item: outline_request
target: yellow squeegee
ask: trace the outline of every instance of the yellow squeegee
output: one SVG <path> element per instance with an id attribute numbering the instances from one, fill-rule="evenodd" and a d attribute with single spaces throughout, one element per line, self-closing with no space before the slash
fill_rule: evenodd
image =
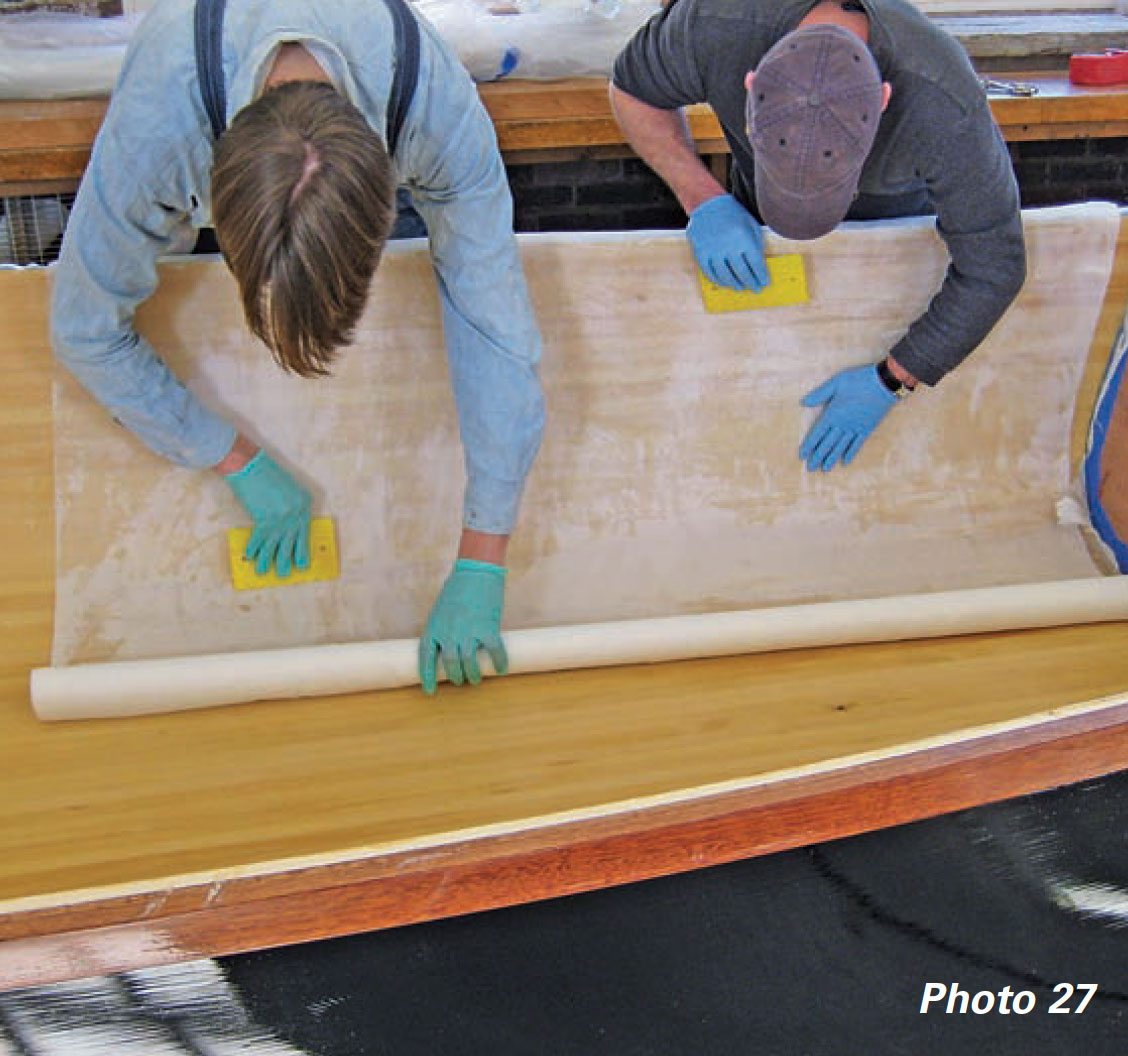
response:
<path id="1" fill-rule="evenodd" d="M 287 578 L 280 578 L 272 568 L 264 575 L 257 575 L 254 562 L 245 560 L 243 555 L 252 530 L 249 526 L 232 529 L 228 534 L 228 546 L 233 584 L 236 589 L 245 590 L 336 579 L 340 573 L 334 526 L 332 517 L 313 517 L 310 529 L 310 566 L 305 570 L 293 569 Z"/>
<path id="2" fill-rule="evenodd" d="M 766 261 L 772 281 L 763 291 L 737 290 L 715 284 L 698 269 L 698 275 L 707 312 L 714 313 L 801 304 L 809 301 L 804 263 L 801 254 L 767 256 Z"/>

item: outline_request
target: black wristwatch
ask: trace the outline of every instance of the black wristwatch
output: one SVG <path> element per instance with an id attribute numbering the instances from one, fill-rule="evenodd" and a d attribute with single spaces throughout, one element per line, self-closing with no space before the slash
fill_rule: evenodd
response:
<path id="1" fill-rule="evenodd" d="M 904 398 L 912 392 L 914 387 L 904 383 L 890 370 L 886 358 L 877 363 L 876 368 L 877 374 L 882 383 L 891 394 L 899 398 Z"/>

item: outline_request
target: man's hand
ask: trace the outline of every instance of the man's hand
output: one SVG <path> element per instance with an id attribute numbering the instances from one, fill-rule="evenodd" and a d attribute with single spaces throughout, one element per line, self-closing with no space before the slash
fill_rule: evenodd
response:
<path id="1" fill-rule="evenodd" d="M 851 462 L 866 440 L 897 400 L 881 381 L 874 366 L 864 366 L 839 373 L 804 397 L 801 402 L 804 406 L 811 407 L 826 404 L 823 412 L 808 432 L 800 450 L 800 457 L 806 461 L 808 470 L 830 471 L 838 461 L 845 465 Z"/>
<path id="2" fill-rule="evenodd" d="M 244 554 L 245 559 L 254 561 L 257 575 L 265 575 L 273 562 L 278 577 L 288 578 L 292 567 L 302 570 L 308 568 L 310 561 L 309 537 L 312 501 L 310 493 L 261 450 L 238 471 L 223 475 L 255 524 Z"/>
<path id="3" fill-rule="evenodd" d="M 707 199 L 691 213 L 686 232 L 698 264 L 706 276 L 716 284 L 737 289 L 750 289 L 759 292 L 771 282 L 763 251 L 763 234 L 761 226 L 732 195 L 726 194 Z"/>
<path id="4" fill-rule="evenodd" d="M 432 695 L 436 692 L 438 664 L 440 660 L 448 678 L 456 686 L 468 681 L 475 686 L 482 680 L 477 651 L 483 647 L 489 655 L 498 674 L 507 673 L 508 660 L 500 629 L 504 599 L 506 570 L 498 565 L 460 557 L 449 575 L 430 614 L 419 644 L 419 671 L 424 692 Z"/>

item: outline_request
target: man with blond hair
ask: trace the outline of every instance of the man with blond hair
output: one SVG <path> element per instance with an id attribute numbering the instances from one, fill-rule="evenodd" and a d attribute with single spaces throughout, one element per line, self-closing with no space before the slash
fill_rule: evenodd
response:
<path id="1" fill-rule="evenodd" d="M 158 0 L 134 35 L 71 215 L 55 277 L 51 334 L 56 355 L 103 406 L 152 450 L 184 467 L 213 470 L 230 486 L 254 522 L 247 554 L 261 574 L 273 566 L 281 577 L 309 564 L 310 491 L 295 475 L 177 380 L 134 326 L 134 310 L 157 286 L 156 263 L 184 226 L 214 226 L 219 246 L 237 281 L 247 321 L 283 369 L 308 378 L 327 373 L 339 349 L 350 341 L 395 216 L 396 185 L 406 185 L 429 233 L 467 470 L 462 529 L 456 559 L 419 640 L 423 688 L 433 693 L 440 663 L 454 683 L 479 681 L 478 649 L 485 647 L 500 674 L 507 666 L 501 634 L 506 552 L 525 480 L 540 444 L 544 412 L 538 373 L 540 343 L 512 231 L 512 203 L 491 122 L 456 54 L 400 0 L 177 0 Z"/>
<path id="2" fill-rule="evenodd" d="M 1025 279 L 1025 254 L 1017 187 L 1009 156 L 977 77 L 959 44 L 905 0 L 673 0 L 637 33 L 616 60 L 610 96 L 618 119 L 638 154 L 670 185 L 689 217 L 687 236 L 701 269 L 718 284 L 759 290 L 770 280 L 763 256 L 762 224 L 791 239 L 814 239 L 827 233 L 842 221 L 933 214 L 951 259 L 944 281 L 925 311 L 878 361 L 839 373 L 807 394 L 803 405 L 824 408 L 799 449 L 808 469 L 825 471 L 850 462 L 893 406 L 919 383 L 934 385 L 972 353 L 1016 297 Z M 716 113 L 732 152 L 732 193 L 728 193 L 698 158 L 679 108 L 706 101 Z"/>

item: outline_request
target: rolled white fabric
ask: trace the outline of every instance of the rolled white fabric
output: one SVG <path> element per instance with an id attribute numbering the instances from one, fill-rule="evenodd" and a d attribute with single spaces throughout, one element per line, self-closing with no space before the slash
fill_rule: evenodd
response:
<path id="1" fill-rule="evenodd" d="M 511 674 L 711 657 L 828 645 L 911 639 L 1128 619 L 1128 578 L 1114 576 L 700 615 L 678 616 L 506 632 Z M 44 720 L 131 716 L 270 699 L 284 699 L 401 687 L 418 683 L 416 639 L 402 639 L 147 660 L 122 661 L 35 669 L 31 675 L 31 698 L 36 715 Z M 483 672 L 493 674 L 493 667 L 483 653 Z"/>

